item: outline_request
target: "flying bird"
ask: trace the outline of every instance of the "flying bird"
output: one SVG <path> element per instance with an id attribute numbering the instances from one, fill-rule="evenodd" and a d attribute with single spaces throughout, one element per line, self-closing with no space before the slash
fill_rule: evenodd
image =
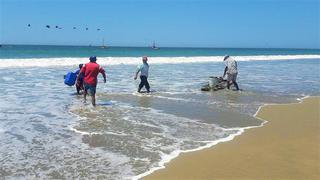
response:
<path id="1" fill-rule="evenodd" d="M 31 27 L 31 24 L 28 24 L 28 27 Z"/>
<path id="2" fill-rule="evenodd" d="M 46 28 L 50 28 L 50 25 L 46 25 Z"/>

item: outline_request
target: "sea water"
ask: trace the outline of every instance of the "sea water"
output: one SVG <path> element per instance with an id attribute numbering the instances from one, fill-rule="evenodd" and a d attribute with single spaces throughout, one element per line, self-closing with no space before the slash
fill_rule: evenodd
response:
<path id="1" fill-rule="evenodd" d="M 25 46 L 3 46 L 0 51 L 0 177 L 9 179 L 24 178 L 30 179 L 37 178 L 43 179 L 52 178 L 79 178 L 126 179 L 139 178 L 161 167 L 181 152 L 196 150 L 216 144 L 217 142 L 231 140 L 234 136 L 242 133 L 245 128 L 260 126 L 262 121 L 253 117 L 258 108 L 263 104 L 296 102 L 297 98 L 320 94 L 320 50 L 254 49 L 228 49 L 166 48 L 158 50 L 152 50 L 148 48 L 117 48 L 101 49 L 97 47 Z M 97 108 L 90 105 L 90 97 L 85 104 L 82 96 L 74 95 L 75 87 L 64 86 L 63 77 L 68 71 L 76 71 L 78 63 L 86 63 L 90 55 L 98 55 L 98 61 L 107 72 L 107 83 L 104 84 L 100 75 L 97 90 Z M 208 83 L 209 76 L 222 76 L 224 68 L 222 59 L 225 54 L 234 55 L 239 67 L 238 84 L 243 91 L 224 90 L 213 92 L 200 92 L 201 85 Z M 149 94 L 136 94 L 139 81 L 132 80 L 142 55 L 149 55 L 150 73 L 149 82 L 154 93 Z"/>

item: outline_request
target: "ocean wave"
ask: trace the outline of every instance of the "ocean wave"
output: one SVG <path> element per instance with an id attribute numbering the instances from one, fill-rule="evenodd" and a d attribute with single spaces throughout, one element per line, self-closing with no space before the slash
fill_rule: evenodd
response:
<path id="1" fill-rule="evenodd" d="M 88 62 L 88 58 L 70 58 L 67 57 L 63 58 L 40 58 L 18 59 L 0 59 L 0 68 L 17 67 L 40 67 L 63 66 L 72 66 Z M 198 57 L 149 57 L 149 64 L 169 64 L 192 63 L 222 62 L 223 56 L 200 56 Z M 255 56 L 233 56 L 238 61 L 258 61 L 279 60 L 314 59 L 320 59 L 320 55 L 259 55 Z M 98 57 L 98 63 L 101 65 L 135 65 L 141 62 L 141 57 Z"/>

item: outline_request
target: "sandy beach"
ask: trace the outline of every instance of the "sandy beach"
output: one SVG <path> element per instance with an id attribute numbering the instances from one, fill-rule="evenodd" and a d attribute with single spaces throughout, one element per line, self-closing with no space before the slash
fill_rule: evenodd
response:
<path id="1" fill-rule="evenodd" d="M 143 179 L 320 179 L 320 97 L 305 98 L 302 103 L 279 105 L 268 105 L 261 108 L 256 116 L 269 122 L 260 128 L 247 129 L 242 135 L 236 137 L 231 141 L 225 142 L 204 150 L 182 154 L 177 158 L 166 164 L 166 168 L 155 172 Z"/>

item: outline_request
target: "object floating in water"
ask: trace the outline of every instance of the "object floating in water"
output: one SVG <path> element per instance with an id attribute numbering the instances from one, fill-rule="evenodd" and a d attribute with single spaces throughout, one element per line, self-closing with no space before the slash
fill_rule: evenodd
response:
<path id="1" fill-rule="evenodd" d="M 219 90 L 224 89 L 227 87 L 227 80 L 225 80 L 221 77 L 210 77 L 209 82 L 201 87 L 201 91 L 215 91 Z"/>

